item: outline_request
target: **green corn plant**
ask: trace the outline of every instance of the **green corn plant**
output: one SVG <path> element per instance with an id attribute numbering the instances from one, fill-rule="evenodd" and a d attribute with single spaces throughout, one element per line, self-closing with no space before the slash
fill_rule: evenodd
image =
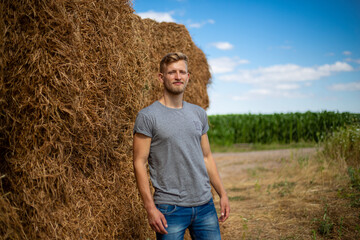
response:
<path id="1" fill-rule="evenodd" d="M 265 114 L 242 114 L 212 115 L 209 116 L 210 130 L 208 133 L 211 144 L 226 146 L 230 146 L 234 144 L 249 143 L 258 143 L 265 144 L 274 143 L 285 144 L 295 142 L 318 142 L 331 133 L 343 126 L 360 123 L 360 114 L 332 112 L 324 111 L 323 112 L 287 113 Z"/>

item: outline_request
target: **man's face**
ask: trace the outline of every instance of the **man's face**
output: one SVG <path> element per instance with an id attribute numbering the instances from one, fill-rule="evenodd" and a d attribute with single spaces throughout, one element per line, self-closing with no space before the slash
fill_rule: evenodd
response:
<path id="1" fill-rule="evenodd" d="M 169 92 L 167 93 L 176 94 L 174 95 L 180 94 L 184 92 L 188 82 L 189 78 L 189 74 L 187 71 L 187 67 L 185 61 L 181 60 L 179 60 L 179 61 L 171 63 L 165 68 L 165 72 L 158 75 L 160 76 L 160 80 L 164 85 L 165 91 Z"/>

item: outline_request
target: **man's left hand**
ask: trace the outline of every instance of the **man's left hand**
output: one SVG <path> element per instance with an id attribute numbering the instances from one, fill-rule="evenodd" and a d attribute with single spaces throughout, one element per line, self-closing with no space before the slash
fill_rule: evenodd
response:
<path id="1" fill-rule="evenodd" d="M 224 222 L 228 219 L 230 212 L 230 207 L 228 198 L 226 195 L 220 198 L 220 204 L 221 216 L 219 218 L 219 222 Z"/>

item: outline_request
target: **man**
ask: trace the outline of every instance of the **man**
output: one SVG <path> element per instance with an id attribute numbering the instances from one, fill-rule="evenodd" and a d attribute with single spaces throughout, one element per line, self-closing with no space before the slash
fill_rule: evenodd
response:
<path id="1" fill-rule="evenodd" d="M 211 153 L 207 132 L 209 128 L 206 113 L 201 107 L 183 101 L 183 95 L 189 80 L 188 65 L 188 57 L 182 53 L 169 53 L 161 60 L 159 78 L 164 87 L 164 95 L 157 101 L 140 111 L 137 116 L 134 128 L 134 140 L 133 144 L 134 170 L 138 187 L 147 212 L 149 224 L 156 233 L 157 239 L 183 239 L 185 230 L 189 229 L 192 239 L 221 239 L 218 221 L 223 222 L 228 218 L 230 210 L 228 198 L 220 179 L 219 174 Z M 210 183 L 214 187 L 220 198 L 221 215 L 218 219 L 213 202 Z M 150 177 L 155 191 L 153 196 L 151 195 L 146 166 L 149 162 Z"/>

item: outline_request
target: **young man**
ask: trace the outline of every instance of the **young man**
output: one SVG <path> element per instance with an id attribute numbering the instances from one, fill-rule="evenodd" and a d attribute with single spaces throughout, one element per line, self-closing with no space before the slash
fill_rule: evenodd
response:
<path id="1" fill-rule="evenodd" d="M 204 239 L 209 240 L 221 239 L 218 221 L 223 222 L 228 218 L 230 210 L 228 198 L 220 179 L 219 174 L 211 153 L 207 132 L 209 128 L 206 113 L 201 107 L 183 101 L 183 95 L 189 80 L 188 66 L 188 57 L 182 53 L 169 53 L 161 60 L 159 78 L 164 87 L 164 95 L 157 101 L 140 111 L 137 116 L 134 128 L 133 157 L 134 163 L 134 170 L 138 187 L 148 215 L 148 220 L 151 227 L 156 233 L 157 239 L 183 239 L 185 230 L 189 229 L 192 239 Z M 221 215 L 218 219 L 213 202 L 210 183 L 214 187 L 220 198 Z M 155 191 L 153 196 L 151 195 L 146 166 L 149 162 L 150 177 Z"/>

